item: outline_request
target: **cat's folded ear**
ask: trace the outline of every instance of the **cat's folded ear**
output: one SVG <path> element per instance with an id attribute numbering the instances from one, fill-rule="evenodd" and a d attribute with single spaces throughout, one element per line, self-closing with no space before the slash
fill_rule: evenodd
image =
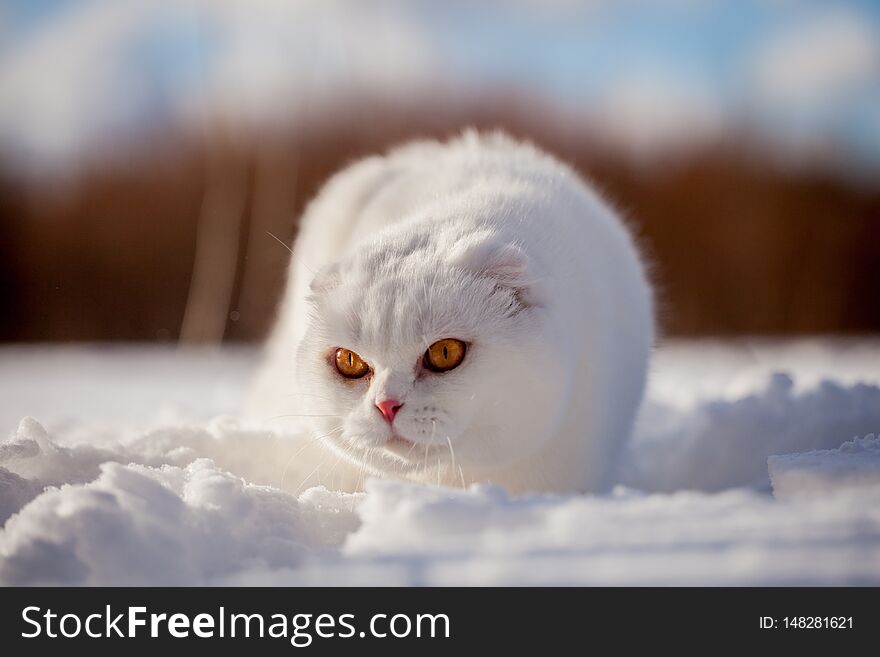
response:
<path id="1" fill-rule="evenodd" d="M 340 267 L 338 263 L 334 263 L 319 270 L 315 275 L 310 284 L 310 289 L 313 294 L 320 294 L 329 291 L 338 286 L 340 282 Z"/>
<path id="2" fill-rule="evenodd" d="M 454 247 L 450 255 L 452 264 L 491 279 L 501 287 L 511 289 L 520 304 L 526 307 L 534 304 L 533 283 L 529 258 L 522 248 L 514 244 L 497 242 L 490 239 L 474 243 L 460 244 Z"/>

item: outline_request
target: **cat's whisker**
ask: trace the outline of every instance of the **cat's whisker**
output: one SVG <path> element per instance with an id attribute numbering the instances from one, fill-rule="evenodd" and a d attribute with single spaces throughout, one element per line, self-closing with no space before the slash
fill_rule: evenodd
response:
<path id="1" fill-rule="evenodd" d="M 449 448 L 451 459 L 451 467 L 454 468 L 458 465 L 457 464 L 454 450 L 450 436 L 446 435 L 446 442 Z"/>
<path id="2" fill-rule="evenodd" d="M 363 482 L 365 483 L 366 475 L 369 470 L 371 470 L 373 460 L 374 452 L 372 448 L 368 448 L 366 456 L 368 457 L 368 460 L 365 460 L 366 467 L 364 473 L 365 474 Z"/>
<path id="3" fill-rule="evenodd" d="M 266 234 L 271 237 L 285 248 L 291 255 L 294 259 L 299 261 L 312 275 L 316 275 L 316 272 L 301 258 L 296 255 L 291 247 L 285 242 L 279 238 L 270 231 L 266 231 Z"/>
<path id="4" fill-rule="evenodd" d="M 309 437 L 301 447 L 287 459 L 283 468 L 279 488 L 284 489 L 284 483 L 287 471 L 294 459 L 307 449 L 319 441 L 328 437 L 337 431 L 343 430 L 345 425 L 339 425 L 339 426 L 322 435 Z"/>
<path id="5" fill-rule="evenodd" d="M 340 455 L 339 457 L 331 469 L 330 476 L 330 489 L 336 490 L 333 484 L 334 480 L 333 477 L 335 476 L 337 469 L 346 457 L 347 458 L 354 461 L 361 461 L 355 457 L 355 446 L 352 444 L 343 444 L 339 446 L 340 451 Z"/>
<path id="6" fill-rule="evenodd" d="M 410 447 L 405 456 L 406 459 L 408 459 L 417 444 L 414 442 L 412 442 Z"/>
<path id="7" fill-rule="evenodd" d="M 356 489 L 362 491 L 363 489 L 365 478 L 365 471 L 366 463 L 362 458 L 361 460 L 358 475 L 356 482 Z M 352 502 L 352 511 L 355 504 Z"/>
<path id="8" fill-rule="evenodd" d="M 321 467 L 324 463 L 326 457 L 322 458 L 312 471 L 306 476 L 294 490 L 293 493 L 295 495 L 299 495 L 304 485 Z"/>
<path id="9" fill-rule="evenodd" d="M 330 403 L 334 403 L 334 400 L 330 399 L 330 398 L 317 395 L 311 393 L 295 392 L 287 393 L 284 395 L 285 397 L 304 396 L 312 397 L 319 400 L 326 401 Z"/>
<path id="10" fill-rule="evenodd" d="M 342 451 L 339 455 L 336 461 L 335 461 L 328 474 L 329 478 L 329 488 L 334 490 L 333 481 L 333 477 L 338 467 L 342 460 L 346 455 L 346 451 Z"/>
<path id="11" fill-rule="evenodd" d="M 344 457 L 353 454 L 354 449 L 354 445 L 343 445 L 341 452 L 331 468 L 328 474 L 331 478 L 331 490 L 332 488 L 332 476 Z M 323 466 L 325 460 L 323 457 L 321 461 L 315 468 L 300 484 L 297 490 L 297 493 L 310 477 Z M 312 439 L 311 444 L 320 439 L 326 438 L 337 430 L 342 429 L 342 427 L 338 427 L 337 429 Z M 319 471 L 317 485 L 322 485 L 323 479 Z"/>
<path id="12" fill-rule="evenodd" d="M 275 416 L 266 419 L 266 421 L 272 421 L 285 418 L 341 418 L 340 414 L 283 414 Z"/>
<path id="13" fill-rule="evenodd" d="M 367 448 L 366 451 L 361 459 L 361 465 L 359 486 L 362 491 L 367 477 L 370 473 L 375 449 L 371 448 Z"/>

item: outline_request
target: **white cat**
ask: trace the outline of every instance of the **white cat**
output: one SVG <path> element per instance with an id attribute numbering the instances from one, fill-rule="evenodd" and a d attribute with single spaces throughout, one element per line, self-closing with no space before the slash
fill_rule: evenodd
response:
<path id="1" fill-rule="evenodd" d="M 254 396 L 262 417 L 281 416 L 307 422 L 314 438 L 302 447 L 296 470 L 311 474 L 306 485 L 322 484 L 357 490 L 366 475 L 454 485 L 493 481 L 512 491 L 600 491 L 611 485 L 616 462 L 642 397 L 654 332 L 651 288 L 634 241 L 612 209 L 568 167 L 537 149 L 500 134 L 467 133 L 447 143 L 419 142 L 355 163 L 332 178 L 305 212 L 296 242 L 287 289 Z"/>

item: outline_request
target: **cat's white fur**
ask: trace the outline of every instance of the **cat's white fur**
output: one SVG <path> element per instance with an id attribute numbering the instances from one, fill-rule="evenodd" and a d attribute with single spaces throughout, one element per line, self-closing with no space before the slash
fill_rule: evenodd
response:
<path id="1" fill-rule="evenodd" d="M 313 437 L 297 456 L 296 471 L 311 473 L 307 485 L 322 483 L 338 488 L 358 488 L 366 475 L 454 485 L 493 481 L 512 491 L 595 491 L 607 488 L 642 396 L 654 332 L 652 292 L 633 238 L 612 209 L 568 167 L 534 147 L 500 134 L 467 133 L 447 143 L 419 142 L 357 162 L 333 177 L 306 210 L 295 246 L 286 292 L 253 397 L 262 416 L 305 421 Z M 422 358 L 427 346 L 442 338 L 458 338 L 470 345 L 462 365 L 440 375 L 424 369 Z M 347 381 L 336 372 L 331 356 L 338 346 L 356 351 L 374 368 L 371 376 Z M 391 426 L 374 405 L 389 396 L 404 403 Z"/>

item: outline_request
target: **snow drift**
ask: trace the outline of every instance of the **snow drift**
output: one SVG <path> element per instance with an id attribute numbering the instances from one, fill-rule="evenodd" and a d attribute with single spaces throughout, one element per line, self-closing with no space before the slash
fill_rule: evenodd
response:
<path id="1" fill-rule="evenodd" d="M 511 497 L 492 485 L 457 490 L 373 480 L 361 495 L 332 492 L 290 475 L 290 437 L 273 432 L 270 424 L 251 427 L 219 413 L 241 394 L 253 364 L 252 353 L 0 349 L 0 421 L 7 436 L 0 446 L 0 584 L 66 584 L 880 584 L 880 351 L 875 344 L 804 343 L 751 346 L 673 344 L 659 354 L 651 391 L 612 495 Z M 40 421 L 19 416 L 39 412 Z"/>

